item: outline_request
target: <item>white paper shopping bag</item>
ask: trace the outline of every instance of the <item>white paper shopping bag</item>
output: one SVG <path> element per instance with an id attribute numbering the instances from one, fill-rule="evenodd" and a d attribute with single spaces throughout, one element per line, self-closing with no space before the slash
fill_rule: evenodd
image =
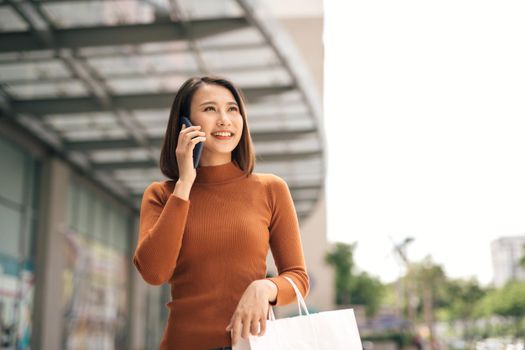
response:
<path id="1" fill-rule="evenodd" d="M 250 335 L 248 339 L 241 338 L 237 345 L 233 346 L 233 350 L 347 350 L 362 350 L 362 346 L 353 309 L 346 309 L 309 314 L 305 303 L 297 287 L 290 278 L 285 277 L 293 286 L 298 302 L 299 316 L 276 320 L 271 305 L 265 334 L 261 337 Z M 304 316 L 301 311 L 301 306 L 306 311 Z"/>

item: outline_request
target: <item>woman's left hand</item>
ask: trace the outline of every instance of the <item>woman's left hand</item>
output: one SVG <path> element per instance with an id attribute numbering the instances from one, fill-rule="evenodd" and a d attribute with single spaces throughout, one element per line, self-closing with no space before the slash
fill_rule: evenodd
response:
<path id="1" fill-rule="evenodd" d="M 264 335 L 266 328 L 266 319 L 269 307 L 269 301 L 275 298 L 271 297 L 276 295 L 277 287 L 272 281 L 266 280 L 256 280 L 250 284 L 243 294 L 233 315 L 225 331 L 231 331 L 232 345 L 236 345 L 241 335 L 244 339 L 248 339 L 249 333 L 260 336 Z M 260 322 L 260 330 L 257 334 L 258 328 Z"/>

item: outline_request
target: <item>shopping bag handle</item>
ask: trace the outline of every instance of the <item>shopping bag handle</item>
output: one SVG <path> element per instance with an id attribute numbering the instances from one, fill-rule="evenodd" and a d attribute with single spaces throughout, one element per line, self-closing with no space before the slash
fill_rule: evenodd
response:
<path id="1" fill-rule="evenodd" d="M 310 316 L 304 300 L 299 290 L 291 278 L 286 276 L 282 276 L 290 282 L 295 292 L 299 310 L 299 315 L 303 317 L 301 310 L 301 305 L 305 311 L 307 316 Z M 315 345 L 314 349 L 321 349 L 319 342 L 320 339 L 318 329 L 317 331 L 315 323 L 312 317 L 306 317 L 306 319 L 309 323 L 312 329 L 314 336 L 315 341 Z M 273 309 L 271 305 L 269 305 L 269 316 L 270 316 L 269 320 L 275 321 L 275 316 L 273 312 Z M 276 333 L 279 328 L 280 327 L 276 327 L 275 329 Z M 277 337 L 279 342 L 280 337 Z"/>
<path id="2" fill-rule="evenodd" d="M 290 278 L 286 276 L 282 276 L 290 282 L 293 288 L 296 295 L 297 304 L 298 304 L 299 315 L 302 316 L 302 311 L 301 307 L 303 308 L 307 316 L 309 313 L 305 302 L 299 290 L 296 285 L 291 278 Z M 269 320 L 275 320 L 275 317 L 272 306 L 270 304 L 269 309 Z"/>

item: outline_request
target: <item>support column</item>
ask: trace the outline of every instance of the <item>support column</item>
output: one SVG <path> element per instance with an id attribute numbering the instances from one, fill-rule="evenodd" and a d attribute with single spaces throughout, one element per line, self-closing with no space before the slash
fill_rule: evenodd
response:
<path id="1" fill-rule="evenodd" d="M 71 171 L 66 164 L 57 158 L 50 157 L 43 160 L 40 208 L 40 222 L 37 240 L 37 251 L 35 271 L 35 297 L 34 332 L 32 344 L 32 348 L 40 350 L 53 350 L 62 348 L 63 310 L 63 274 L 65 263 L 65 241 L 64 230 L 67 226 L 67 205 Z"/>
<path id="2" fill-rule="evenodd" d="M 130 276 L 131 282 L 131 311 L 130 309 L 131 325 L 130 329 L 131 341 L 130 348 L 133 350 L 142 350 L 146 348 L 145 337 L 147 310 L 146 306 L 147 300 L 147 285 L 143 282 L 141 277 L 133 265 L 132 267 Z M 137 216 L 134 221 L 134 225 L 133 226 L 134 230 L 131 235 L 132 239 L 130 239 L 131 245 L 131 256 L 132 256 L 137 243 L 139 226 L 139 217 Z M 132 264 L 131 259 L 130 260 L 130 264 Z"/>

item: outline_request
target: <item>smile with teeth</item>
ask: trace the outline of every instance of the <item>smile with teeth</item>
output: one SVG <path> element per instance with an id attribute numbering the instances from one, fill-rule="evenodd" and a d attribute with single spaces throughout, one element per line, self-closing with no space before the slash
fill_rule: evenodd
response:
<path id="1" fill-rule="evenodd" d="M 232 133 L 228 132 L 215 132 L 217 133 L 213 133 L 213 136 L 231 137 L 232 135 Z"/>

